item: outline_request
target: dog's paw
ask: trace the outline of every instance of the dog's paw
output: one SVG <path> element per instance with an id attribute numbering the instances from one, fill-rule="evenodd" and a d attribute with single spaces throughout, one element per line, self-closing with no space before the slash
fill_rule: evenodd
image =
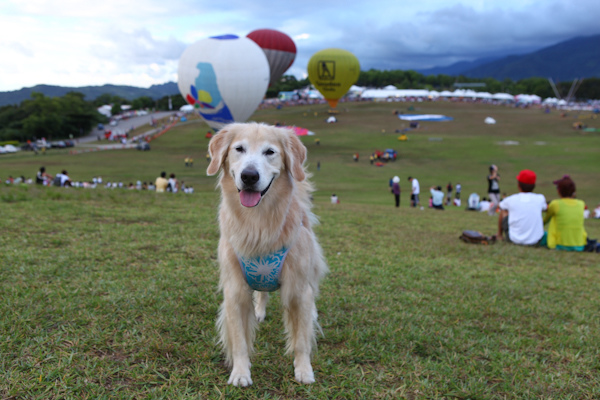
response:
<path id="1" fill-rule="evenodd" d="M 244 370 L 234 368 L 232 371 L 227 384 L 231 384 L 237 387 L 246 387 L 252 385 L 252 381 L 249 369 Z"/>
<path id="2" fill-rule="evenodd" d="M 311 384 L 315 382 L 314 374 L 311 366 L 309 364 L 308 368 L 295 368 L 295 380 L 300 383 L 305 384 Z"/>
<path id="3" fill-rule="evenodd" d="M 256 319 L 259 323 L 261 323 L 265 320 L 266 316 L 266 310 L 261 310 L 255 309 L 255 313 Z"/>

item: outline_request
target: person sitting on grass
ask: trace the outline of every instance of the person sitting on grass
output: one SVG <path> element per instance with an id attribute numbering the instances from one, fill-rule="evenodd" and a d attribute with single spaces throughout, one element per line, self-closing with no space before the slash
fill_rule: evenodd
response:
<path id="1" fill-rule="evenodd" d="M 430 192 L 432 197 L 432 208 L 440 210 L 444 210 L 443 202 L 444 200 L 444 193 L 441 189 L 441 186 L 433 186 L 430 188 Z"/>
<path id="2" fill-rule="evenodd" d="M 571 251 L 583 251 L 587 241 L 587 234 L 584 228 L 584 217 L 583 212 L 585 208 L 584 202 L 574 198 L 576 187 L 574 182 L 567 174 L 564 177 L 553 182 L 556 186 L 560 199 L 552 200 L 549 205 L 547 212 L 544 218 L 544 225 L 549 223 L 547 235 L 547 247 L 551 249 L 555 249 Z"/>
<path id="3" fill-rule="evenodd" d="M 533 193 L 536 181 L 536 175 L 534 171 L 528 170 L 523 170 L 516 176 L 519 193 L 507 197 L 499 203 L 500 211 L 498 222 L 498 229 L 497 238 L 500 239 L 504 238 L 513 243 L 523 245 L 544 245 L 541 241 L 545 238 L 543 224 L 542 211 L 547 210 L 547 204 L 544 195 Z"/>

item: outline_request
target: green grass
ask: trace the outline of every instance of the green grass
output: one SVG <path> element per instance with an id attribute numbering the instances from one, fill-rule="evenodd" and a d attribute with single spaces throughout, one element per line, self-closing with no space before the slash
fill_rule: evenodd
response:
<path id="1" fill-rule="evenodd" d="M 0 157 L 0 177 L 10 174 L 31 176 L 44 164 L 52 174 L 65 167 L 77 181 L 100 175 L 111 181 L 153 180 L 163 168 L 195 186 L 195 195 L 158 195 L 150 192 L 0 186 L 0 254 L 0 398 L 58 399 L 135 398 L 248 398 L 345 399 L 349 398 L 470 399 L 591 399 L 600 397 L 600 325 L 597 283 L 600 275 L 598 254 L 577 254 L 507 245 L 479 246 L 464 244 L 457 239 L 464 228 L 494 233 L 496 218 L 455 208 L 442 212 L 406 208 L 407 175 L 419 177 L 422 187 L 461 181 L 465 195 L 474 191 L 484 194 L 487 165 L 499 164 L 503 191 L 514 192 L 514 177 L 521 167 L 538 171 L 540 193 L 554 199 L 551 180 L 570 172 L 578 186 L 578 195 L 593 207 L 600 198 L 598 180 L 600 137 L 571 130 L 572 116 L 565 118 L 535 110 L 456 104 L 417 104 L 418 111 L 442 113 L 456 118 L 448 123 L 424 123 L 405 143 L 395 140 L 403 123 L 391 114 L 401 104 L 342 104 L 339 124 L 325 124 L 325 107 L 304 107 L 259 111 L 255 119 L 304 126 L 316 132 L 322 143 L 318 147 L 311 137 L 302 139 L 309 149 L 309 164 L 319 191 L 315 195 L 315 210 L 322 222 L 316 229 L 332 271 L 323 282 L 318 305 L 323 333 L 313 361 L 317 382 L 307 387 L 294 382 L 292 359 L 284 354 L 285 340 L 276 293 L 269 304 L 267 319 L 260 327 L 252 370 L 254 385 L 244 390 L 226 385 L 228 373 L 216 342 L 215 320 L 221 297 L 217 290 L 218 276 L 215 178 L 205 176 L 206 126 L 192 124 L 179 127 L 152 142 L 151 152 L 111 151 L 77 155 L 51 151 L 46 155 L 20 154 Z M 368 153 L 389 147 L 399 150 L 399 160 L 379 169 L 368 164 Z M 402 207 L 396 211 L 388 186 L 389 177 L 397 174 L 402 178 Z M 600 238 L 600 220 L 585 221 L 589 236 Z M 183 159 L 190 154 L 196 159 L 194 168 L 184 168 Z M 489 115 L 499 120 L 497 126 L 485 126 L 482 119 Z M 332 206 L 327 199 L 335 190 L 342 203 Z M 520 146 L 496 145 L 505 140 L 519 140 Z M 354 163 L 350 154 L 359 151 L 362 161 Z M 443 138 L 442 142 L 429 142 L 429 137 Z"/>

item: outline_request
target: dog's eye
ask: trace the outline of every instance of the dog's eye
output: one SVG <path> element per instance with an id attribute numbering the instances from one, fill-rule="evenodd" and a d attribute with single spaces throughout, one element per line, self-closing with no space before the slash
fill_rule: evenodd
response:
<path id="1" fill-rule="evenodd" d="M 245 151 L 244 147 L 242 146 L 239 146 L 235 147 L 235 150 L 239 153 L 244 153 Z"/>
<path id="2" fill-rule="evenodd" d="M 272 149 L 268 149 L 263 153 L 268 156 L 275 154 L 275 153 Z"/>

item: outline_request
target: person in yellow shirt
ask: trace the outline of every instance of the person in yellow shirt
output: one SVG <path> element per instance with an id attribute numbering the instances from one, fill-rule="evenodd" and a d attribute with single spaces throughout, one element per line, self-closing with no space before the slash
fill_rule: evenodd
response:
<path id="1" fill-rule="evenodd" d="M 166 178 L 166 172 L 162 171 L 160 176 L 156 180 L 155 184 L 157 193 L 161 193 L 165 192 L 168 184 L 168 180 Z"/>
<path id="2" fill-rule="evenodd" d="M 548 248 L 571 251 L 583 251 L 587 241 L 587 234 L 584 228 L 584 213 L 585 205 L 583 201 L 574 198 L 576 187 L 574 182 L 567 174 L 560 179 L 553 182 L 556 186 L 560 198 L 550 202 L 544 220 L 544 224 L 548 224 L 547 243 Z"/>

